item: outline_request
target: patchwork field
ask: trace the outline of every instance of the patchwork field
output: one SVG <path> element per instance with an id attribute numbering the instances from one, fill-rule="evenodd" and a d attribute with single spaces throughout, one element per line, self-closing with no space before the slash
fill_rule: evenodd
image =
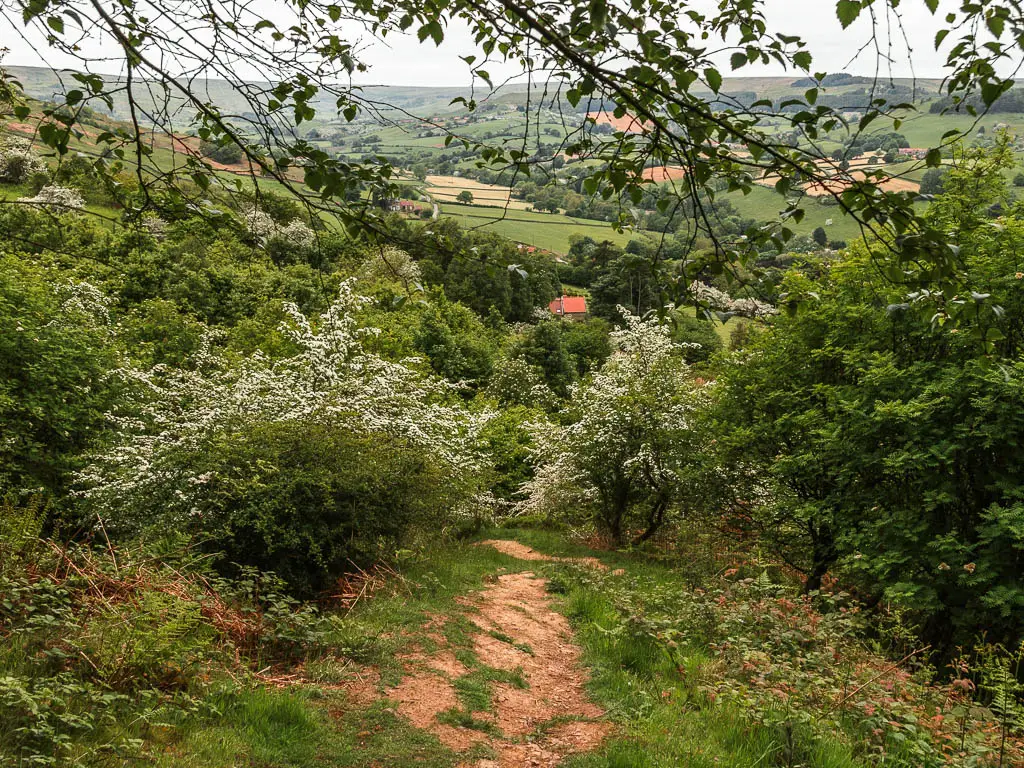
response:
<path id="1" fill-rule="evenodd" d="M 455 203 L 459 194 L 464 191 L 470 192 L 473 196 L 473 202 L 480 206 L 503 207 L 519 210 L 528 210 L 532 208 L 532 204 L 524 201 L 511 198 L 511 188 L 504 186 L 487 184 L 471 179 L 454 176 L 448 176 L 428 175 L 426 179 L 426 193 L 441 203 Z"/>
<path id="2" fill-rule="evenodd" d="M 650 181 L 657 183 L 661 183 L 678 180 L 684 178 L 686 174 L 686 170 L 682 167 L 678 166 L 655 166 L 644 170 L 644 177 Z"/>
<path id="3" fill-rule="evenodd" d="M 570 245 L 570 236 L 574 234 L 588 236 L 598 241 L 608 240 L 619 245 L 626 245 L 634 235 L 616 232 L 609 224 L 597 221 L 571 218 L 563 215 L 541 213 L 522 210 L 510 210 L 506 212 L 501 209 L 450 203 L 445 202 L 442 208 L 443 215 L 457 220 L 463 228 L 495 232 L 516 241 L 529 244 L 560 254 L 568 253 Z"/>

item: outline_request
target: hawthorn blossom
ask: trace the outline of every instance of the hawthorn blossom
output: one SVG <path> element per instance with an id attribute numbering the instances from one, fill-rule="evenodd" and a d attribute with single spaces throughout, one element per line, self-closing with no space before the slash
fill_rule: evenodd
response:
<path id="1" fill-rule="evenodd" d="M 487 393 L 502 405 L 533 405 L 547 408 L 555 405 L 557 397 L 545 383 L 540 371 L 521 358 L 506 358 L 497 365 L 492 373 L 486 388 Z"/>
<path id="2" fill-rule="evenodd" d="M 287 224 L 278 228 L 273 237 L 279 238 L 296 247 L 307 248 L 312 247 L 315 241 L 315 234 L 309 226 L 299 219 L 294 219 Z"/>
<path id="3" fill-rule="evenodd" d="M 362 279 L 398 282 L 407 290 L 420 284 L 422 279 L 419 266 L 406 251 L 394 247 L 388 246 L 373 251 L 360 267 L 359 274 Z"/>
<path id="4" fill-rule="evenodd" d="M 8 183 L 23 183 L 36 173 L 46 172 L 47 168 L 45 161 L 35 152 L 30 141 L 19 137 L 7 136 L 0 145 L 0 181 Z"/>
<path id="5" fill-rule="evenodd" d="M 113 525 L 130 529 L 144 525 L 158 508 L 166 521 L 183 520 L 209 510 L 206 488 L 213 478 L 200 459 L 215 436 L 263 423 L 328 423 L 357 433 L 400 437 L 446 465 L 452 482 L 470 483 L 482 465 L 477 449 L 479 431 L 490 417 L 488 412 L 470 413 L 453 394 L 451 386 L 404 363 L 391 362 L 366 351 L 360 340 L 378 330 L 358 327 L 355 315 L 367 299 L 354 294 L 352 279 L 342 283 L 337 300 L 314 323 L 293 304 L 285 305 L 289 320 L 281 328 L 300 349 L 294 357 L 272 362 L 259 352 L 232 365 L 213 352 L 214 336 L 208 335 L 190 369 L 158 367 L 148 371 L 125 369 L 121 375 L 138 393 L 130 409 L 109 415 L 120 438 L 79 474 L 82 495 Z"/>
<path id="6" fill-rule="evenodd" d="M 142 228 L 158 242 L 162 241 L 166 238 L 169 225 L 167 221 L 158 216 L 152 215 L 147 215 L 142 218 L 140 222 Z"/>
<path id="7" fill-rule="evenodd" d="M 254 206 L 244 214 L 244 221 L 247 231 L 252 238 L 262 243 L 266 241 L 276 230 L 276 224 L 273 219 L 269 214 L 255 206 Z"/>
<path id="8" fill-rule="evenodd" d="M 58 287 L 58 293 L 62 299 L 61 306 L 61 314 L 62 322 L 80 324 L 84 321 L 94 327 L 110 327 L 111 323 L 110 315 L 111 299 L 95 286 L 87 282 L 68 282 Z"/>
<path id="9" fill-rule="evenodd" d="M 316 237 L 312 229 L 305 223 L 297 218 L 290 221 L 284 225 L 280 225 L 267 213 L 257 206 L 253 206 L 244 215 L 244 224 L 249 235 L 263 247 L 271 240 L 280 240 L 294 247 L 307 248 L 311 247 L 315 241 Z"/>
<path id="10" fill-rule="evenodd" d="M 690 291 L 696 300 L 718 310 L 752 318 L 764 318 L 777 314 L 777 309 L 772 305 L 750 298 L 734 299 L 723 291 L 695 280 L 690 287 Z"/>
<path id="11" fill-rule="evenodd" d="M 540 464 L 533 479 L 521 488 L 528 496 L 519 511 L 532 514 L 590 506 L 616 537 L 623 535 L 626 515 L 638 504 L 646 508 L 645 528 L 660 527 L 669 508 L 683 501 L 689 469 L 700 442 L 694 428 L 694 415 L 704 402 L 704 388 L 693 381 L 668 328 L 654 317 L 640 318 L 620 307 L 626 326 L 610 335 L 615 351 L 601 369 L 588 380 L 574 386 L 570 408 L 571 423 L 563 428 L 547 423 L 535 425 L 535 458 Z"/>
<path id="12" fill-rule="evenodd" d="M 84 199 L 79 191 L 73 188 L 54 185 L 46 185 L 33 197 L 23 197 L 18 201 L 40 207 L 53 213 L 64 213 L 81 210 L 85 204 Z"/>

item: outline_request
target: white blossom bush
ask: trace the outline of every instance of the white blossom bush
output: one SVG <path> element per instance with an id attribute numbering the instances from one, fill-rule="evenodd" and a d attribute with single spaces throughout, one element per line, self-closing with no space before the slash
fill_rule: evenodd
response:
<path id="1" fill-rule="evenodd" d="M 777 309 L 770 304 L 749 298 L 734 299 L 726 293 L 712 286 L 707 285 L 695 280 L 690 287 L 691 294 L 697 301 L 717 310 L 751 318 L 765 318 L 777 314 Z"/>
<path id="2" fill-rule="evenodd" d="M 277 230 L 274 236 L 283 240 L 293 246 L 303 248 L 311 248 L 315 241 L 315 234 L 309 226 L 299 219 L 294 219 L 287 224 Z"/>
<path id="3" fill-rule="evenodd" d="M 92 328 L 103 329 L 112 335 L 114 329 L 111 322 L 110 309 L 113 302 L 103 291 L 90 283 L 83 281 L 78 282 L 70 281 L 59 286 L 56 291 L 61 299 L 61 317 L 52 321 L 78 324 L 84 323 Z"/>
<path id="4" fill-rule="evenodd" d="M 140 227 L 158 242 L 161 242 L 166 239 L 169 226 L 168 222 L 159 216 L 153 215 L 146 215 L 140 220 Z"/>
<path id="5" fill-rule="evenodd" d="M 542 373 L 521 358 L 515 357 L 506 357 L 495 366 L 487 385 L 486 391 L 489 396 L 503 406 L 515 405 L 534 406 L 553 408 L 558 399 L 544 381 Z"/>
<path id="6" fill-rule="evenodd" d="M 35 196 L 19 198 L 19 202 L 39 207 L 56 214 L 81 211 L 85 204 L 84 198 L 77 189 L 56 185 L 48 185 L 43 187 Z"/>
<path id="7" fill-rule="evenodd" d="M 535 455 L 539 464 L 534 478 L 523 486 L 527 496 L 519 512 L 546 515 L 592 510 L 597 522 L 617 541 L 621 541 L 639 524 L 638 540 L 649 538 L 669 520 L 671 514 L 692 503 L 702 457 L 702 438 L 697 422 L 706 400 L 705 385 L 695 382 L 682 358 L 680 347 L 671 340 L 669 329 L 654 317 L 639 318 L 620 307 L 626 326 L 612 333 L 613 355 L 591 379 L 574 386 L 569 412 L 570 424 L 559 427 L 546 422 L 534 426 Z"/>
<path id="8" fill-rule="evenodd" d="M 262 246 L 266 246 L 271 240 L 276 240 L 291 247 L 302 248 L 312 247 L 316 238 L 314 231 L 305 223 L 299 219 L 294 219 L 284 225 L 280 225 L 267 213 L 256 205 L 244 212 L 243 221 L 247 232 L 250 237 Z"/>
<path id="9" fill-rule="evenodd" d="M 45 161 L 34 150 L 30 141 L 19 137 L 6 136 L 0 144 L 0 182 L 19 184 L 25 182 L 35 174 L 45 172 L 47 168 Z"/>
<path id="10" fill-rule="evenodd" d="M 362 338 L 377 331 L 358 327 L 354 314 L 367 300 L 354 294 L 352 280 L 342 283 L 338 297 L 315 322 L 304 316 L 295 305 L 285 305 L 290 320 L 281 328 L 301 351 L 289 359 L 271 361 L 258 352 L 232 365 L 212 352 L 209 338 L 193 369 L 124 370 L 123 375 L 137 393 L 133 406 L 109 416 L 119 438 L 79 474 L 80 493 L 89 507 L 111 527 L 133 531 L 155 524 L 209 531 L 233 524 L 229 519 L 240 485 L 254 479 L 239 476 L 240 463 L 222 462 L 220 453 L 239 449 L 238 439 L 281 439 L 320 462 L 315 445 L 302 445 L 302 434 L 326 436 L 355 451 L 352 461 L 358 464 L 361 449 L 367 462 L 400 459 L 403 467 L 428 467 L 434 490 L 453 508 L 463 496 L 472 495 L 481 465 L 477 435 L 489 414 L 468 412 L 447 384 L 404 364 L 389 361 L 365 351 Z M 256 462 L 247 471 L 263 475 L 244 492 L 259 493 L 259 487 L 287 481 L 281 468 Z M 315 515 L 321 512 L 312 501 L 309 510 L 281 510 L 281 514 Z M 245 455 L 260 455 L 260 446 L 253 444 Z M 378 495 L 386 496 L 390 482 L 384 482 Z M 382 470 L 374 478 L 389 476 Z"/>
<path id="11" fill-rule="evenodd" d="M 372 250 L 370 255 L 361 265 L 358 274 L 360 278 L 372 282 L 396 282 L 402 285 L 405 290 L 411 290 L 421 285 L 422 278 L 419 266 L 413 258 L 405 251 L 392 246 L 387 246 Z"/>
<path id="12" fill-rule="evenodd" d="M 265 242 L 269 237 L 275 233 L 277 226 L 272 217 L 260 208 L 254 206 L 243 214 L 243 221 L 247 232 L 251 238 L 261 243 Z"/>

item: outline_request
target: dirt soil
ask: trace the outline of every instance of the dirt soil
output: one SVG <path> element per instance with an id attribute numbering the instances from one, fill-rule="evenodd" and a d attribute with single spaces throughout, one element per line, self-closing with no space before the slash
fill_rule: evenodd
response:
<path id="1" fill-rule="evenodd" d="M 493 683 L 492 711 L 474 713 L 474 717 L 486 730 L 440 723 L 437 716 L 460 705 L 454 683 L 471 671 L 456 659 L 451 649 L 442 648 L 433 654 L 418 653 L 406 659 L 408 674 L 387 695 L 397 703 L 397 710 L 415 726 L 433 732 L 443 743 L 458 752 L 486 747 L 492 757 L 462 761 L 459 768 L 548 768 L 558 765 L 566 755 L 596 749 L 611 730 L 602 709 L 588 699 L 585 687 L 588 679 L 566 618 L 554 610 L 543 579 L 528 572 L 500 575 L 482 591 L 464 601 L 468 616 L 478 629 L 473 638 L 474 652 L 479 662 L 493 668 L 519 672 L 527 685 L 524 689 L 508 683 Z M 482 542 L 523 560 L 556 560 L 511 540 Z M 594 558 L 583 558 L 578 561 L 601 565 Z"/>
<path id="2" fill-rule="evenodd" d="M 686 169 L 679 166 L 657 166 L 646 168 L 643 173 L 644 178 L 656 183 L 661 183 L 681 179 L 686 176 Z"/>
<path id="3" fill-rule="evenodd" d="M 539 552 L 517 541 L 509 540 L 487 540 L 480 542 L 480 546 L 490 546 L 505 554 L 522 560 L 533 561 L 560 562 L 568 562 L 586 565 L 602 570 L 607 570 L 607 566 L 595 557 L 589 557 L 571 558 L 550 556 Z"/>

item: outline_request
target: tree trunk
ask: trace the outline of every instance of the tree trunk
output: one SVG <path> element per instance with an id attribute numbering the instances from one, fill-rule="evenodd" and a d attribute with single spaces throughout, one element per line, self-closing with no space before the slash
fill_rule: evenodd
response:
<path id="1" fill-rule="evenodd" d="M 667 500 L 659 498 L 652 506 L 648 516 L 646 529 L 633 541 L 633 545 L 638 545 L 648 540 L 660 529 L 664 522 L 664 515 L 668 505 Z"/>
<path id="2" fill-rule="evenodd" d="M 631 487 L 629 481 L 617 476 L 610 493 L 605 500 L 603 517 L 615 544 L 620 545 L 624 542 L 625 534 L 625 523 L 629 506 L 629 500 Z"/>
<path id="3" fill-rule="evenodd" d="M 810 531 L 812 543 L 812 566 L 803 589 L 804 594 L 820 590 L 823 578 L 838 558 L 831 527 L 827 525 L 811 526 Z"/>

